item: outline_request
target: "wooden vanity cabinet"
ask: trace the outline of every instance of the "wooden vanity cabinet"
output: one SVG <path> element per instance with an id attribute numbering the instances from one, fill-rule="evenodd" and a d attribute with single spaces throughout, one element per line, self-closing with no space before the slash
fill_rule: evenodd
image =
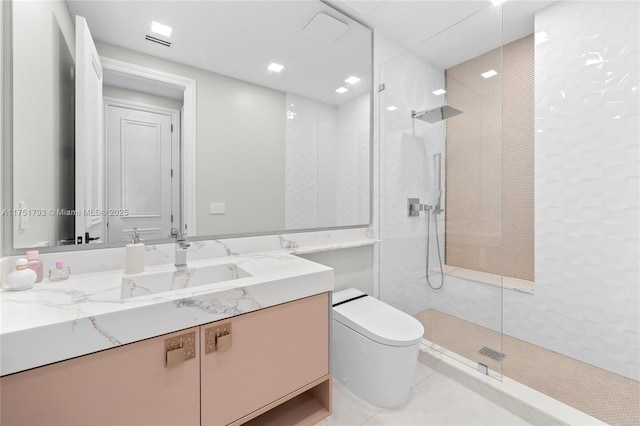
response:
<path id="1" fill-rule="evenodd" d="M 297 424 L 314 424 L 331 413 L 331 379 L 329 375 L 329 293 L 313 296 L 219 321 L 14 374 L 0 378 L 0 422 L 2 426 L 25 425 L 133 425 L 238 425 L 250 421 L 250 425 L 271 424 L 282 426 Z M 219 345 L 219 350 L 207 353 L 207 333 L 211 339 L 211 328 L 227 330 L 230 325 L 230 334 L 226 341 L 231 346 Z M 167 350 L 176 349 L 179 360 L 167 367 Z"/>
<path id="2" fill-rule="evenodd" d="M 328 293 L 303 299 L 242 315 L 201 327 L 201 339 L 203 351 L 201 355 L 201 406 L 203 426 L 224 425 L 235 423 L 240 424 L 255 417 L 271 408 L 329 380 L 329 353 L 328 349 L 329 329 L 329 308 Z M 214 329 L 225 323 L 231 324 L 231 347 L 225 350 L 205 353 L 208 329 L 210 340 Z M 330 397 L 316 399 L 319 419 L 328 416 Z M 305 414 L 299 420 L 308 420 Z"/>
<path id="3" fill-rule="evenodd" d="M 200 420 L 200 403 L 198 383 L 200 375 L 199 354 L 199 329 L 197 327 L 157 337 L 18 373 L 0 378 L 0 422 L 1 426 L 26 425 L 62 425 L 66 426 L 123 425 L 198 425 Z M 172 367 L 165 367 L 165 341 L 177 336 L 188 336 L 193 339 L 194 357 Z"/>

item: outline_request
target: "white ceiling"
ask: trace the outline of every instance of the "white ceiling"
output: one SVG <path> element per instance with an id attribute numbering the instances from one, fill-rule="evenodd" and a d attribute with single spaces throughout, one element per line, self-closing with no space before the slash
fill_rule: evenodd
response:
<path id="1" fill-rule="evenodd" d="M 296 94 L 328 103 L 339 104 L 353 96 L 368 91 L 370 86 L 371 50 L 371 35 L 368 29 L 320 2 L 310 1 L 91 1 L 67 1 L 71 14 L 85 17 L 95 40 L 233 77 L 278 90 Z M 308 35 L 303 29 L 318 12 L 324 12 L 347 24 L 346 30 L 334 42 L 322 42 Z M 149 32 L 152 20 L 171 26 L 174 31 L 169 38 Z M 343 81 L 351 75 L 363 78 L 361 82 L 349 87 L 350 91 L 343 95 L 336 94 L 334 89 L 347 84 Z M 167 47 L 144 40 L 147 34 L 170 41 L 173 46 Z M 266 68 L 272 61 L 286 66 L 281 73 L 270 72 Z"/>
<path id="2" fill-rule="evenodd" d="M 369 30 L 318 1 L 219 1 L 90 1 L 67 1 L 71 12 L 85 17 L 95 39 L 151 55 L 230 76 L 279 90 L 334 104 L 339 104 L 369 89 L 371 61 L 369 43 L 371 38 Z M 394 0 L 326 0 L 333 6 L 358 20 L 399 45 L 411 50 L 439 68 L 445 69 L 499 46 L 533 32 L 533 14 L 554 1 L 510 0 L 496 7 L 489 0 L 420 0 L 416 1 Z M 321 42 L 303 32 L 305 26 L 320 10 L 347 24 L 347 30 L 332 43 Z M 152 20 L 172 26 L 171 47 L 167 48 L 145 40 Z M 364 79 L 344 95 L 335 94 L 335 88 L 345 85 L 344 80 L 352 74 Z M 265 70 L 271 61 L 285 65 L 285 70 L 279 74 Z"/>
<path id="3" fill-rule="evenodd" d="M 528 0 L 509 0 L 496 7 L 491 1 L 482 0 L 466 1 L 444 0 L 420 0 L 416 1 L 394 0 L 374 1 L 352 0 L 337 0 L 330 3 L 372 28 L 378 33 L 406 48 L 410 49 L 437 67 L 445 69 L 477 56 L 487 51 L 532 33 L 534 29 L 534 13 L 547 7 L 556 1 Z"/>

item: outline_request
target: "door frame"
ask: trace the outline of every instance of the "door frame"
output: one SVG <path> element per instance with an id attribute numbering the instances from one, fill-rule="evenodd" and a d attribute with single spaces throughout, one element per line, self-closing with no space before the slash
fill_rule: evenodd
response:
<path id="1" fill-rule="evenodd" d="M 180 214 L 182 221 L 182 232 L 190 236 L 197 236 L 196 223 L 196 139 L 197 135 L 196 118 L 196 80 L 191 78 L 173 74 L 158 70 L 137 65 L 107 57 L 101 56 L 103 69 L 132 76 L 151 80 L 162 84 L 175 86 L 183 90 L 184 96 L 181 120 L 181 159 L 180 164 L 181 176 L 180 199 Z"/>
<path id="2" fill-rule="evenodd" d="M 110 168 L 107 160 L 109 157 L 108 153 L 107 134 L 108 129 L 107 125 L 108 107 L 110 106 L 145 112 L 170 115 L 172 124 L 174 130 L 171 134 L 171 149 L 172 157 L 171 166 L 173 170 L 178 170 L 182 173 L 181 169 L 182 165 L 180 159 L 175 157 L 175 154 L 180 152 L 180 146 L 182 145 L 181 110 L 112 97 L 104 96 L 102 101 L 103 113 L 103 148 L 105 163 L 102 167 L 105 171 L 105 209 L 110 209 L 109 202 L 109 177 Z M 171 202 L 172 215 L 178 216 L 178 223 L 181 223 L 182 208 L 180 208 L 181 198 L 179 191 L 181 179 L 177 179 L 177 182 L 172 179 L 171 184 L 172 195 Z M 105 230 L 105 241 L 112 242 L 109 237 L 109 221 L 107 215 L 107 226 Z M 174 192 L 179 196 L 173 197 Z M 142 237 L 144 232 L 139 232 Z M 167 234 L 166 238 L 170 238 Z"/>

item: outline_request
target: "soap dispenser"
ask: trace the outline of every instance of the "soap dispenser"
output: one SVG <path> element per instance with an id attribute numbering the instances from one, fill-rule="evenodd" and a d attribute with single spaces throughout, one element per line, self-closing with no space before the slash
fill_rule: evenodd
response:
<path id="1" fill-rule="evenodd" d="M 132 274 L 144 272 L 144 244 L 140 242 L 139 236 L 137 232 L 137 228 L 133 228 L 133 230 L 130 243 L 126 247 L 125 274 Z"/>

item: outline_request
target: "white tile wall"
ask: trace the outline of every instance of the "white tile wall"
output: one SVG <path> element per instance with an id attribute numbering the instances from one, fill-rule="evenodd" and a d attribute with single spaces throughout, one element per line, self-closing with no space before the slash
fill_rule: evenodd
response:
<path id="1" fill-rule="evenodd" d="M 411 111 L 428 109 L 443 105 L 443 96 L 435 96 L 431 92 L 444 86 L 444 73 L 410 53 L 405 53 L 387 62 L 380 67 L 380 82 L 385 84 L 385 90 L 380 93 L 380 199 L 380 237 L 383 241 L 380 246 L 379 273 L 379 296 L 383 301 L 412 314 L 429 308 L 429 293 L 425 278 L 426 230 L 427 219 L 423 212 L 420 217 L 407 217 L 407 198 L 412 197 L 420 198 L 421 203 L 433 204 L 434 196 L 435 171 L 433 153 L 441 152 L 445 164 L 444 147 L 445 123 L 430 124 L 411 119 Z M 432 231 L 430 256 L 433 262 L 437 258 L 434 235 Z M 444 235 L 443 215 L 439 216 L 440 237 Z M 433 275 L 433 282 L 439 283 L 439 275 Z M 391 106 L 398 107 L 393 111 L 386 110 Z"/>
<path id="2" fill-rule="evenodd" d="M 603 2 L 562 2 L 539 13 L 536 18 L 536 32 L 545 31 L 549 40 L 536 46 L 535 247 L 536 296 L 532 298 L 516 295 L 505 297 L 505 332 L 640 381 L 640 208 L 639 55 L 639 4 L 635 2 Z"/>
<path id="3" fill-rule="evenodd" d="M 328 193 L 335 190 L 335 182 L 324 182 L 320 186 L 320 179 L 326 176 L 319 176 L 320 160 L 324 165 L 329 152 L 335 150 L 336 132 L 336 107 L 320 103 L 297 95 L 287 94 L 286 99 L 287 110 L 285 156 L 285 228 L 290 229 L 302 229 L 316 227 L 322 214 L 326 215 L 326 200 L 319 200 Z M 330 161 L 328 174 L 334 170 Z"/>
<path id="4" fill-rule="evenodd" d="M 285 225 L 287 229 L 298 229 L 369 224 L 369 150 L 369 94 L 363 94 L 340 106 L 330 105 L 287 93 L 286 100 L 288 114 L 286 123 L 285 214 Z"/>
<path id="5" fill-rule="evenodd" d="M 337 108 L 337 142 L 335 159 L 337 171 L 335 175 L 340 183 L 336 188 L 335 199 L 337 225 L 356 225 L 370 222 L 370 149 L 370 93 L 365 93 L 342 105 Z"/>

